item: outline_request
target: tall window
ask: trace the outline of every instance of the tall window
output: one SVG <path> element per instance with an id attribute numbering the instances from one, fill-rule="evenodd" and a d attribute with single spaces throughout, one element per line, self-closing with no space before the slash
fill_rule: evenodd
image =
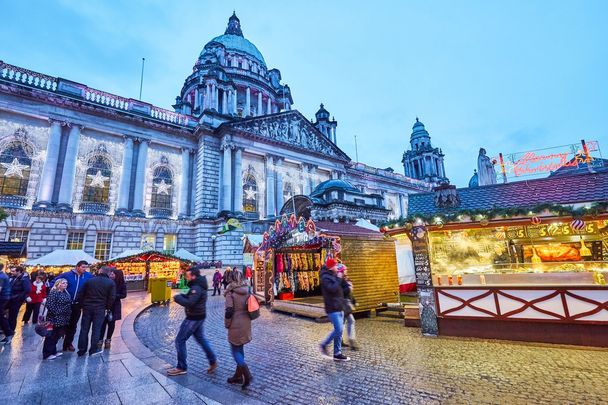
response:
<path id="1" fill-rule="evenodd" d="M 243 185 L 243 210 L 246 212 L 258 212 L 258 206 L 257 195 L 258 191 L 257 184 L 255 178 L 251 175 L 247 175 Z"/>
<path id="2" fill-rule="evenodd" d="M 5 195 L 9 195 L 26 196 L 32 162 L 31 156 L 33 152 L 28 146 L 18 141 L 13 141 L 4 150 L 0 151 L 0 194 Z"/>
<path id="3" fill-rule="evenodd" d="M 284 200 L 282 201 L 286 202 L 287 201 L 294 196 L 294 195 L 291 183 L 284 183 L 283 196 Z"/>
<path id="4" fill-rule="evenodd" d="M 84 248 L 84 244 L 85 234 L 84 232 L 69 232 L 67 237 L 66 248 L 68 250 L 81 250 Z"/>
<path id="5" fill-rule="evenodd" d="M 8 235 L 8 241 L 11 242 L 23 242 L 27 243 L 28 235 L 29 237 L 29 232 L 28 230 L 20 229 L 10 229 Z"/>
<path id="6" fill-rule="evenodd" d="M 155 169 L 153 177 L 153 183 L 151 201 L 151 207 L 154 208 L 172 209 L 173 176 L 169 168 L 165 166 L 160 166 Z"/>
<path id="7" fill-rule="evenodd" d="M 95 248 L 95 258 L 99 260 L 108 260 L 110 255 L 111 250 L 112 234 L 108 232 L 101 232 L 97 234 L 97 238 Z"/>
<path id="8" fill-rule="evenodd" d="M 147 233 L 149 234 L 144 234 L 142 235 L 141 244 L 141 249 L 144 250 L 155 250 L 156 234 L 152 233 Z"/>
<path id="9" fill-rule="evenodd" d="M 177 244 L 177 235 L 175 234 L 165 234 L 164 237 L 163 245 L 163 249 L 166 253 L 173 254 L 175 253 Z"/>
<path id="10" fill-rule="evenodd" d="M 102 203 L 109 203 L 109 196 L 110 182 L 112 173 L 111 168 L 112 168 L 111 163 L 106 157 L 97 155 L 91 158 L 88 163 L 88 168 L 86 172 L 85 186 L 83 193 L 83 202 Z"/>

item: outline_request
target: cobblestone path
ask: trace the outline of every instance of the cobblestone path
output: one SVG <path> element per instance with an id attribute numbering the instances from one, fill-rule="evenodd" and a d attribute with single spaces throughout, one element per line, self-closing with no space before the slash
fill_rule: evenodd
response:
<path id="1" fill-rule="evenodd" d="M 608 396 L 608 350 L 573 348 L 454 338 L 422 338 L 418 329 L 402 327 L 399 321 L 383 318 L 357 320 L 357 331 L 362 350 L 358 352 L 344 351 L 353 359 L 345 364 L 322 358 L 318 352 L 318 342 L 329 332 L 330 326 L 264 310 L 261 317 L 254 322 L 254 341 L 245 347 L 247 361 L 255 378 L 248 395 L 255 399 L 275 404 L 388 404 L 413 403 L 547 404 L 566 403 L 595 404 L 606 403 Z M 223 297 L 210 297 L 206 323 L 206 334 L 219 357 L 220 365 L 216 376 L 206 376 L 207 361 L 192 338 L 189 343 L 189 373 L 207 381 L 226 387 L 225 379 L 234 372 L 234 363 L 230 355 L 223 322 Z M 174 365 L 174 336 L 184 316 L 182 308 L 175 304 L 165 307 L 152 307 L 141 314 L 135 324 L 136 335 L 158 356 Z"/>

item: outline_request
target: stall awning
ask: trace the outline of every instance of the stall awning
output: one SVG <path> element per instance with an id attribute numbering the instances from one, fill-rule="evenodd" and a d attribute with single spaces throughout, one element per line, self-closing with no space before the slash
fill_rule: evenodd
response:
<path id="1" fill-rule="evenodd" d="M 116 255 L 109 259 L 112 261 L 119 259 L 133 256 L 141 254 L 145 251 L 141 249 L 128 249 L 126 250 L 125 250 L 121 253 Z"/>
<path id="2" fill-rule="evenodd" d="M 36 259 L 31 259 L 25 262 L 25 266 L 33 266 L 37 265 L 44 266 L 75 266 L 79 261 L 84 260 L 91 264 L 100 262 L 92 256 L 82 250 L 63 250 L 56 250 L 46 255 Z"/>
<path id="3" fill-rule="evenodd" d="M 338 236 L 359 236 L 383 238 L 383 234 L 378 231 L 351 223 L 344 223 L 340 222 L 336 223 L 331 221 L 319 221 L 315 222 L 318 231 L 329 235 Z"/>
<path id="4" fill-rule="evenodd" d="M 202 261 L 202 258 L 201 258 L 183 248 L 178 250 L 174 253 L 175 256 L 184 260 L 185 260 L 197 263 Z"/>
<path id="5" fill-rule="evenodd" d="M 6 256 L 14 258 L 24 257 L 26 253 L 26 242 L 0 242 L 0 256 Z"/>

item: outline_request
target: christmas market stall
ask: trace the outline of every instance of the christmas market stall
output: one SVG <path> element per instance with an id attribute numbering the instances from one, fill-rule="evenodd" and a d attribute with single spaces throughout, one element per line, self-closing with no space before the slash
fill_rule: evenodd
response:
<path id="1" fill-rule="evenodd" d="M 10 265 L 19 265 L 23 263 L 26 259 L 27 254 L 26 251 L 26 242 L 16 242 L 9 241 L 5 242 L 0 242 L 0 262 L 6 269 Z"/>
<path id="2" fill-rule="evenodd" d="M 608 223 L 608 172 L 585 172 L 571 175 L 460 189 L 447 185 L 439 186 L 431 193 L 410 195 L 408 218 L 388 224 L 388 233 L 392 235 L 406 234 L 412 241 L 417 287 L 419 293 L 422 334 L 464 336 L 608 347 Z"/>
<path id="3" fill-rule="evenodd" d="M 340 260 L 349 268 L 348 275 L 353 283 L 357 305 L 356 312 L 368 312 L 374 310 L 383 303 L 396 301 L 398 297 L 398 286 L 394 242 L 385 239 L 381 233 L 346 223 L 320 222 L 316 223 L 310 218 L 307 222 L 302 216 L 298 221 L 293 214 L 288 218 L 286 214 L 279 220 L 263 236 L 262 242 L 254 257 L 254 290 L 268 302 L 274 310 L 297 314 L 317 319 L 325 317 L 320 281 L 320 268 L 330 256 Z"/>
<path id="4" fill-rule="evenodd" d="M 191 261 L 169 254 L 151 250 L 146 251 L 138 250 L 131 250 L 125 252 L 110 260 L 99 264 L 95 267 L 106 266 L 111 266 L 123 271 L 127 285 L 127 290 L 146 290 L 150 279 L 157 278 L 166 278 L 172 281 L 176 285 L 178 281 L 180 274 L 193 264 Z"/>
<path id="5" fill-rule="evenodd" d="M 51 278 L 74 268 L 79 261 L 83 260 L 90 264 L 98 263 L 99 261 L 87 253 L 83 250 L 57 249 L 48 254 L 35 259 L 28 260 L 23 264 L 27 267 L 29 272 L 41 270 L 48 274 L 52 275 Z"/>

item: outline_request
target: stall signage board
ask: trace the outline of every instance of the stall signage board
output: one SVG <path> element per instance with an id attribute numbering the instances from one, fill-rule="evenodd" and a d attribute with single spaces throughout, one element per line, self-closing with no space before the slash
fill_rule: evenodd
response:
<path id="1" fill-rule="evenodd" d="M 530 226 L 509 227 L 506 231 L 506 235 L 508 239 L 535 238 L 549 237 L 566 236 L 589 235 L 597 235 L 599 230 L 597 222 L 589 221 L 581 231 L 574 231 L 571 227 L 569 223 L 561 223 L 545 224 Z"/>
<path id="2" fill-rule="evenodd" d="M 256 259 L 254 272 L 255 282 L 255 289 L 256 293 L 264 294 L 265 288 L 265 279 L 264 266 L 264 262 L 263 258 L 261 258 L 257 260 Z"/>
<path id="3" fill-rule="evenodd" d="M 412 228 L 410 235 L 412 242 L 412 248 L 414 259 L 414 267 L 419 298 L 419 307 L 421 323 L 421 331 L 423 335 L 434 336 L 438 336 L 438 326 L 434 292 L 432 284 L 432 277 L 429 257 L 428 240 L 426 228 L 421 226 Z"/>

